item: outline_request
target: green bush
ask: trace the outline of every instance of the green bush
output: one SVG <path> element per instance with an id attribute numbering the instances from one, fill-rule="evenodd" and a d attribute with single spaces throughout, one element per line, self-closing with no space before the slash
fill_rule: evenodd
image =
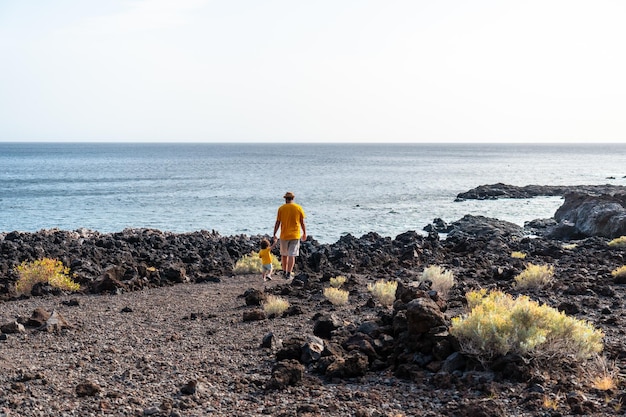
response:
<path id="1" fill-rule="evenodd" d="M 430 266 L 425 268 L 418 280 L 422 282 L 427 280 L 431 282 L 431 289 L 435 290 L 442 297 L 446 299 L 450 289 L 454 286 L 455 282 L 453 273 L 444 269 L 439 266 Z"/>
<path id="2" fill-rule="evenodd" d="M 375 284 L 368 284 L 368 290 L 377 300 L 384 306 L 391 306 L 394 302 L 396 298 L 397 282 L 393 281 L 378 280 Z"/>
<path id="3" fill-rule="evenodd" d="M 570 317 L 549 306 L 541 305 L 525 296 L 521 296 L 515 299 L 511 296 L 500 291 L 488 292 L 484 290 L 470 292 L 466 296 L 470 310 L 468 315 L 453 318 L 450 333 L 458 339 L 463 352 L 474 355 L 481 360 L 489 360 L 495 357 L 512 353 L 541 358 L 572 356 L 581 360 L 603 350 L 603 333 L 593 327 L 590 323 Z"/>
<path id="4" fill-rule="evenodd" d="M 526 266 L 526 269 L 515 277 L 515 288 L 520 289 L 542 288 L 548 285 L 553 281 L 554 273 L 554 269 L 552 266 L 544 265 L 536 265 L 531 263 Z"/>
<path id="5" fill-rule="evenodd" d="M 338 306 L 347 304 L 348 300 L 349 293 L 348 291 L 333 287 L 329 287 L 324 289 L 323 293 L 326 299 L 328 299 L 333 305 Z"/>
<path id="6" fill-rule="evenodd" d="M 15 268 L 19 277 L 16 283 L 16 292 L 19 294 L 29 294 L 36 283 L 47 283 L 53 287 L 71 291 L 79 291 L 80 285 L 72 280 L 69 273 L 69 268 L 63 266 L 62 262 L 58 260 L 49 258 L 42 259 L 29 262 L 25 261 Z"/>
<path id="7" fill-rule="evenodd" d="M 262 262 L 257 251 L 252 253 L 245 255 L 240 259 L 236 263 L 233 269 L 233 273 L 238 275 L 251 274 L 261 273 L 262 267 Z M 281 265 L 279 261 L 276 257 L 272 255 L 272 263 L 274 271 L 282 269 Z"/>

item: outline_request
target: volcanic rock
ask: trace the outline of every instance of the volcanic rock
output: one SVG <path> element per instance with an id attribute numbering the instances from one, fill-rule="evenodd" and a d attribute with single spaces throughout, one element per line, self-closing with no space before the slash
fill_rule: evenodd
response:
<path id="1" fill-rule="evenodd" d="M 272 375 L 267 384 L 267 389 L 276 389 L 278 390 L 283 389 L 289 386 L 297 385 L 303 378 L 305 368 L 301 363 L 296 360 L 290 359 L 292 360 L 282 360 L 275 365 L 272 370 Z"/>
<path id="2" fill-rule="evenodd" d="M 565 186 L 529 185 L 520 187 L 501 183 L 487 185 L 482 185 L 463 193 L 457 194 L 457 200 L 478 199 L 478 200 L 504 198 L 530 198 L 538 196 L 563 196 L 572 192 L 580 192 L 597 195 L 602 194 L 609 194 L 622 193 L 626 192 L 626 187 L 608 184 L 604 185 L 587 185 Z"/>
<path id="3" fill-rule="evenodd" d="M 437 328 L 442 326 L 446 326 L 446 320 L 438 305 L 431 298 L 417 298 L 407 303 L 406 308 L 407 326 L 410 333 L 415 334 L 428 333 L 433 328 Z"/>
<path id="4" fill-rule="evenodd" d="M 76 395 L 80 397 L 91 396 L 95 396 L 100 393 L 101 389 L 99 385 L 94 382 L 86 380 L 78 384 L 75 389 Z"/>
<path id="5" fill-rule="evenodd" d="M 626 234 L 626 193 L 612 195 L 604 194 L 599 196 L 579 193 L 571 193 L 566 195 L 564 204 L 556 211 L 554 218 L 562 227 L 557 226 L 555 231 L 550 235 L 555 237 L 576 239 L 584 237 L 598 236 L 608 238 L 615 238 Z"/>

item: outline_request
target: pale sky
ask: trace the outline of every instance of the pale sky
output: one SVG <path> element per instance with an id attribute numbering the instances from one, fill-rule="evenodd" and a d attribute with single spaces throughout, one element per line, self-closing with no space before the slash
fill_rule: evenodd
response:
<path id="1" fill-rule="evenodd" d="M 254 0 L 0 0 L 0 141 L 373 142 L 626 142 L 626 2 L 622 0 L 515 0 L 438 0 Z"/>

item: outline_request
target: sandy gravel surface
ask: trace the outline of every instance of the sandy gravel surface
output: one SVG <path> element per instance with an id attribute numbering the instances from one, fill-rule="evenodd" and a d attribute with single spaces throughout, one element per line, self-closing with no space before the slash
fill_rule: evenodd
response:
<path id="1" fill-rule="evenodd" d="M 428 399 L 417 385 L 384 374 L 377 374 L 350 381 L 324 381 L 308 374 L 300 385 L 277 391 L 264 389 L 276 359 L 271 350 L 260 347 L 263 336 L 271 331 L 280 338 L 311 333 L 313 310 L 297 316 L 252 322 L 242 321 L 243 311 L 250 308 L 240 296 L 248 288 L 264 289 L 259 276 L 225 277 L 220 283 L 184 284 L 116 295 L 76 295 L 57 297 L 37 297 L 3 303 L 0 315 L 1 323 L 29 317 L 36 308 L 59 312 L 73 327 L 54 333 L 27 328 L 24 333 L 9 334 L 0 344 L 0 416 L 254 416 L 258 415 L 393 416 L 426 415 L 423 410 L 439 408 L 436 392 Z"/>

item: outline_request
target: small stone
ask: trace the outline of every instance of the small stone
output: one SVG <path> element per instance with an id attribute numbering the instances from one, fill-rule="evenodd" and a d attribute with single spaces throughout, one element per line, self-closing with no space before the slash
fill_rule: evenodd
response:
<path id="1" fill-rule="evenodd" d="M 187 384 L 183 385 L 180 390 L 182 394 L 187 395 L 192 395 L 196 393 L 197 389 L 197 381 L 193 380 L 190 380 Z"/>
<path id="2" fill-rule="evenodd" d="M 16 382 L 11 385 L 11 388 L 13 392 L 22 393 L 26 391 L 26 387 L 24 383 L 20 382 Z"/>
<path id="3" fill-rule="evenodd" d="M 143 410 L 143 415 L 148 416 L 158 414 L 162 411 L 158 408 L 160 407 L 153 406 Z"/>
<path id="4" fill-rule="evenodd" d="M 0 331 L 3 333 L 9 334 L 16 333 L 24 333 L 25 329 L 23 325 L 14 321 L 14 322 L 9 323 L 5 324 L 0 327 Z"/>
<path id="5" fill-rule="evenodd" d="M 91 381 L 86 380 L 78 384 L 75 389 L 77 396 L 81 397 L 90 396 L 95 396 L 100 393 L 101 389 L 97 384 Z"/>
<path id="6" fill-rule="evenodd" d="M 282 340 L 278 338 L 273 334 L 275 333 L 270 332 L 264 336 L 262 340 L 261 347 L 264 348 L 275 350 L 282 348 Z"/>
<path id="7" fill-rule="evenodd" d="M 34 327 L 40 327 L 44 325 L 49 318 L 50 318 L 51 314 L 42 308 L 36 308 L 33 312 L 31 316 L 26 323 L 27 326 Z"/>
<path id="8" fill-rule="evenodd" d="M 265 320 L 266 318 L 265 312 L 262 310 L 254 309 L 256 310 L 246 311 L 243 314 L 243 320 L 244 322 L 257 321 Z"/>
<path id="9" fill-rule="evenodd" d="M 46 322 L 38 329 L 50 332 L 55 331 L 59 331 L 64 328 L 70 328 L 72 327 L 65 319 L 61 314 L 54 310 Z"/>

